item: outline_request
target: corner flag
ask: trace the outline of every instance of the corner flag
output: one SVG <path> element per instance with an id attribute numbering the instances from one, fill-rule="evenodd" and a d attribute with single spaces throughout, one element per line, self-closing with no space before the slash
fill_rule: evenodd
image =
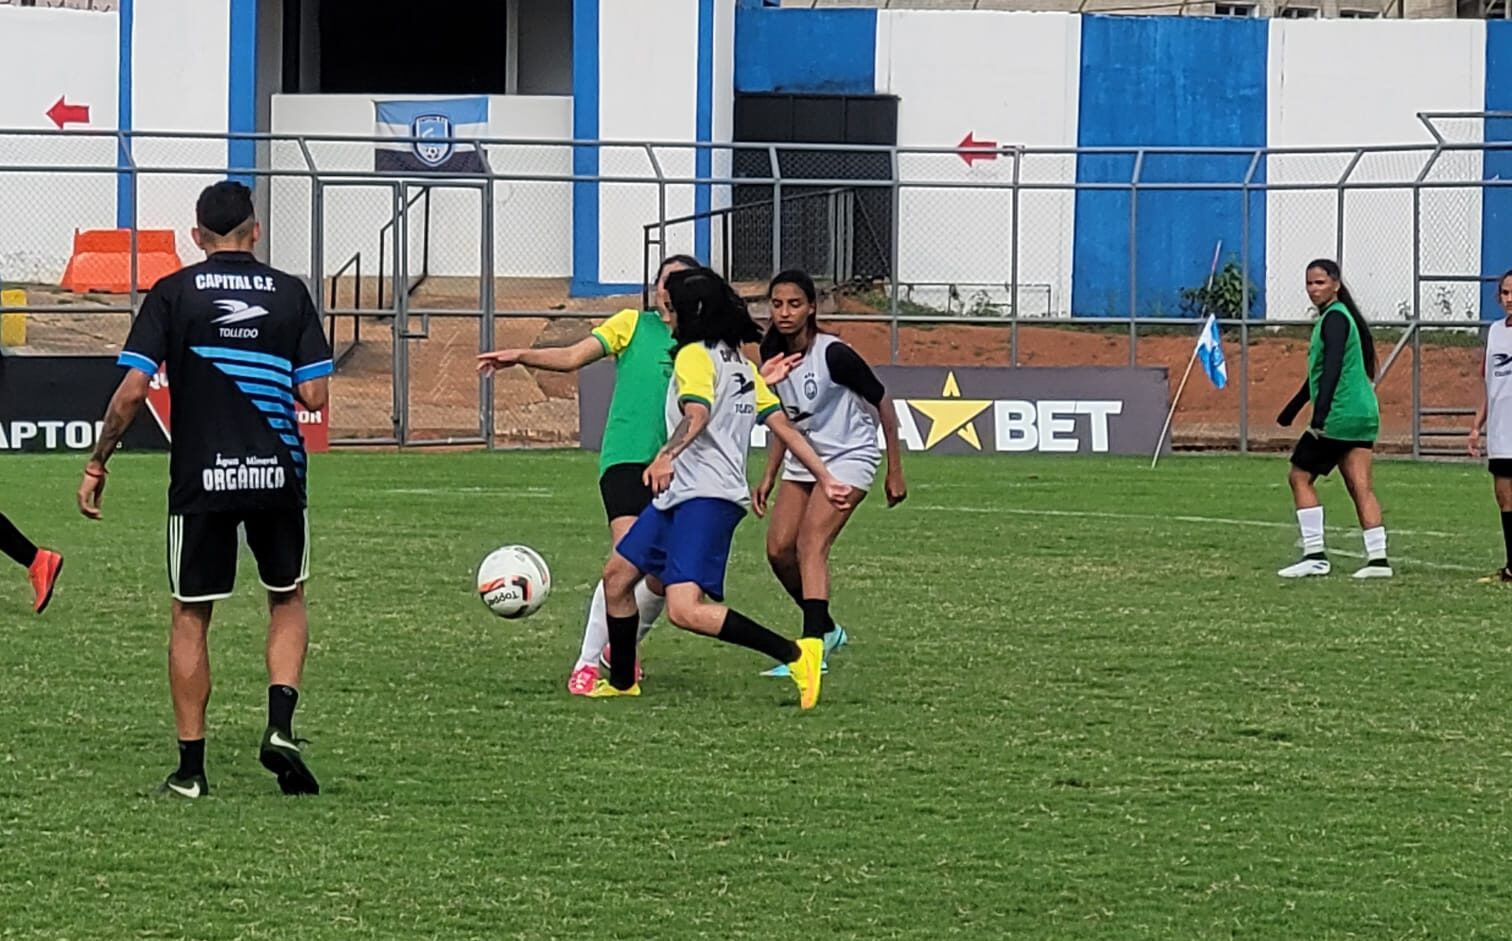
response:
<path id="1" fill-rule="evenodd" d="M 1221 344 L 1221 338 L 1215 316 L 1210 314 L 1198 339 L 1195 356 L 1200 360 L 1209 379 L 1217 389 L 1223 389 L 1227 382 L 1226 364 Z"/>

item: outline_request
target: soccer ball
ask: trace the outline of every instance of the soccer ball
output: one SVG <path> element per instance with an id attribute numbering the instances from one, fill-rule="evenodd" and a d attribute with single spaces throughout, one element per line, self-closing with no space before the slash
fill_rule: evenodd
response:
<path id="1" fill-rule="evenodd" d="M 507 619 L 523 618 L 539 610 L 549 596 L 551 584 L 551 576 L 546 562 L 534 549 L 521 545 L 509 545 L 495 550 L 482 561 L 477 574 L 478 592 L 483 602 L 494 614 Z"/>

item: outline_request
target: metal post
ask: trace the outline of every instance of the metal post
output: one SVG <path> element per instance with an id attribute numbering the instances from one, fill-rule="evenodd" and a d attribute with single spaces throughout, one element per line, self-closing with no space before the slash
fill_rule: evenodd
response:
<path id="1" fill-rule="evenodd" d="M 892 193 L 891 220 L 890 285 L 890 343 L 889 364 L 897 365 L 900 351 L 899 298 L 901 244 L 901 193 L 902 187 L 899 152 L 894 145 L 891 150 L 892 175 L 891 188 Z"/>
<path id="2" fill-rule="evenodd" d="M 1020 219 L 1020 201 L 1021 193 L 1019 188 L 1021 177 L 1022 147 L 1016 147 L 1013 155 L 1010 224 L 1010 298 L 1012 317 L 1010 324 L 1010 367 L 1018 367 L 1019 324 L 1020 310 L 1019 275 Z"/>
<path id="3" fill-rule="evenodd" d="M 1421 394 L 1422 348 L 1420 323 L 1421 317 L 1420 305 L 1421 285 L 1421 188 L 1414 184 L 1413 191 L 1413 281 L 1412 303 L 1413 363 L 1411 377 L 1412 432 L 1411 437 L 1413 459 L 1421 458 Z"/>
<path id="4" fill-rule="evenodd" d="M 479 351 L 483 353 L 493 351 L 495 344 L 495 224 L 494 179 L 493 172 L 487 161 L 485 149 L 479 143 L 477 152 L 484 157 L 484 166 L 488 176 L 483 187 L 481 272 L 482 278 L 480 302 L 481 310 Z M 480 424 L 485 447 L 490 450 L 495 449 L 495 402 L 493 374 L 484 377 L 480 386 Z"/>
<path id="5" fill-rule="evenodd" d="M 1363 155 L 1363 150 L 1357 150 L 1346 167 L 1337 184 L 1336 203 L 1336 227 L 1337 231 L 1335 261 L 1341 265 L 1344 261 L 1346 206 L 1346 184 Z"/>
<path id="6" fill-rule="evenodd" d="M 316 308 L 317 317 L 324 318 L 322 290 L 324 243 L 323 235 L 324 221 L 324 183 L 317 177 L 311 179 L 310 268 L 310 282 L 311 292 Z"/>
<path id="7" fill-rule="evenodd" d="M 1137 225 L 1138 185 L 1141 178 L 1144 150 L 1136 151 L 1135 160 L 1130 183 L 1129 250 L 1129 346 L 1128 353 L 1129 367 L 1137 366 L 1137 252 L 1138 244 Z"/>
<path id="8" fill-rule="evenodd" d="M 1256 151 L 1252 157 L 1241 187 L 1242 204 L 1241 209 L 1241 287 L 1240 360 L 1238 397 L 1239 403 L 1239 453 L 1247 453 L 1249 440 L 1248 417 L 1249 375 L 1249 344 L 1251 217 L 1251 188 L 1264 151 Z"/>
<path id="9" fill-rule="evenodd" d="M 131 316 L 133 321 L 140 307 L 138 279 L 139 275 L 138 241 L 139 235 L 140 177 L 131 147 L 126 143 L 127 138 L 122 134 L 118 139 L 118 144 L 125 155 L 129 170 L 130 187 L 132 192 L 129 243 L 129 305 L 132 311 Z"/>
<path id="10" fill-rule="evenodd" d="M 782 268 L 782 234 L 783 224 L 782 183 L 776 146 L 768 147 L 771 174 L 773 179 L 773 206 L 771 252 L 772 256 L 771 273 L 774 274 Z"/>
<path id="11" fill-rule="evenodd" d="M 404 197 L 402 184 L 394 183 L 392 187 L 394 222 L 393 228 L 395 256 L 391 278 L 395 306 L 392 332 L 393 354 L 392 370 L 393 411 L 392 420 L 395 439 L 400 446 L 408 443 L 409 433 L 408 398 L 408 299 L 406 287 L 407 274 L 400 246 L 404 244 L 407 237 L 404 215 Z"/>
<path id="12" fill-rule="evenodd" d="M 667 237 L 666 233 L 667 205 L 667 186 L 662 168 L 651 145 L 647 143 L 646 148 L 648 160 L 657 178 L 658 198 L 658 256 L 657 260 L 658 268 L 667 255 Z M 700 262 L 707 262 L 703 258 Z"/>

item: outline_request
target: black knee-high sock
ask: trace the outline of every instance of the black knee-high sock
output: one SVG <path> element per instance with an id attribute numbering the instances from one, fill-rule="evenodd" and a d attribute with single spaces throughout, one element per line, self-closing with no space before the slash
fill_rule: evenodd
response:
<path id="1" fill-rule="evenodd" d="M 800 652 L 794 642 L 774 632 L 734 610 L 729 609 L 717 637 L 721 640 L 766 654 L 781 663 L 790 663 L 798 659 Z"/>
<path id="2" fill-rule="evenodd" d="M 37 556 L 37 547 L 24 536 L 7 517 L 0 513 L 0 551 L 24 567 L 30 568 Z"/>
<path id="3" fill-rule="evenodd" d="M 291 735 L 292 718 L 298 699 L 299 693 L 295 688 L 285 685 L 271 685 L 268 690 L 268 725 L 288 739 Z"/>
<path id="4" fill-rule="evenodd" d="M 829 614 L 829 601 L 825 599 L 804 599 L 801 603 L 803 614 L 803 638 L 821 638 L 833 628 L 833 621 Z"/>
<path id="5" fill-rule="evenodd" d="M 1512 570 L 1512 511 L 1502 511 L 1500 515 L 1506 552 L 1507 567 Z"/>
<path id="6" fill-rule="evenodd" d="M 610 650 L 610 682 L 616 689 L 625 690 L 634 685 L 637 639 L 639 624 L 639 613 L 633 613 L 622 618 L 608 613 L 607 620 Z"/>
<path id="7" fill-rule="evenodd" d="M 178 745 L 180 761 L 176 777 L 181 779 L 196 776 L 204 773 L 205 740 L 201 738 L 196 740 L 179 740 Z"/>

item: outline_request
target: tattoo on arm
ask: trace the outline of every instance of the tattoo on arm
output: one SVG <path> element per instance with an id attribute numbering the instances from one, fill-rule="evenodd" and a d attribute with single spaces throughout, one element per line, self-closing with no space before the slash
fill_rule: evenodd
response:
<path id="1" fill-rule="evenodd" d="M 113 405 L 106 414 L 101 433 L 91 459 L 103 466 L 107 463 L 130 424 L 133 416 L 123 414 L 122 409 Z"/>
<path id="2" fill-rule="evenodd" d="M 683 450 L 691 439 L 692 422 L 689 416 L 684 414 L 680 422 L 669 437 L 667 444 L 659 452 L 658 457 L 673 458 Z"/>

